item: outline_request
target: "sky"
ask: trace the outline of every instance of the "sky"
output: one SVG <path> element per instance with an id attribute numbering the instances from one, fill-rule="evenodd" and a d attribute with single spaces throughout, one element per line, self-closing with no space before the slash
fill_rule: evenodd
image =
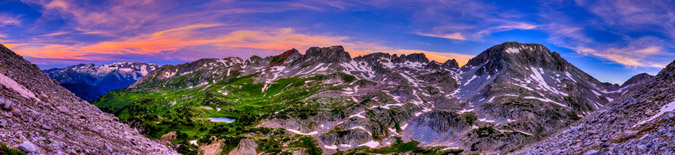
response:
<path id="1" fill-rule="evenodd" d="M 352 56 L 364 55 L 372 52 L 405 53 L 425 53 L 430 59 L 442 62 L 451 58 L 457 59 L 461 65 L 487 48 L 508 41 L 543 44 L 576 66 L 602 81 L 620 84 L 632 76 L 644 72 L 654 75 L 675 58 L 675 3 L 667 0 L 584 0 L 568 1 L 546 0 L 537 1 L 423 0 L 419 1 L 403 0 L 344 0 L 293 0 L 289 1 L 225 0 L 202 0 L 196 1 L 166 0 L 1 0 L 0 5 L 0 43 L 42 68 L 62 67 L 82 63 L 104 64 L 123 61 L 146 62 L 160 64 L 179 64 L 203 58 L 239 57 L 246 59 L 253 55 L 264 56 L 276 55 L 294 47 L 302 52 L 313 46 L 343 45 Z"/>

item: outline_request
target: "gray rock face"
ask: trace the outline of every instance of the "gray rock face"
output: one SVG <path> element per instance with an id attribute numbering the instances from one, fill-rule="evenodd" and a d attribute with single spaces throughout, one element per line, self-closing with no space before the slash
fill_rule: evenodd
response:
<path id="1" fill-rule="evenodd" d="M 3 87 L 0 91 L 0 102 L 4 106 L 0 113 L 0 125 L 5 126 L 0 129 L 0 135 L 12 135 L 10 136 L 0 136 L 0 141 L 11 147 L 18 147 L 22 150 L 28 152 L 40 151 L 39 154 L 55 154 L 70 153 L 79 150 L 86 154 L 177 154 L 173 149 L 146 138 L 125 124 L 117 122 L 115 116 L 103 112 L 89 103 L 75 96 L 66 89 L 60 86 L 57 81 L 51 79 L 37 67 L 3 46 L 0 45 L 0 83 Z M 112 151 L 105 149 L 106 144 L 111 145 Z M 132 144 L 132 139 L 137 145 Z"/>
<path id="2" fill-rule="evenodd" d="M 326 47 L 322 48 L 316 47 L 312 47 L 306 51 L 306 53 L 302 59 L 305 61 L 313 59 L 317 59 L 314 62 L 332 63 L 337 62 L 347 62 L 352 60 L 351 55 L 350 57 L 349 53 L 345 52 L 343 47 L 341 46 L 333 46 L 329 47 Z"/>
<path id="3" fill-rule="evenodd" d="M 258 146 L 255 142 L 255 141 L 251 139 L 245 138 L 246 139 L 241 139 L 237 147 L 230 152 L 231 155 L 257 155 L 256 149 Z"/>

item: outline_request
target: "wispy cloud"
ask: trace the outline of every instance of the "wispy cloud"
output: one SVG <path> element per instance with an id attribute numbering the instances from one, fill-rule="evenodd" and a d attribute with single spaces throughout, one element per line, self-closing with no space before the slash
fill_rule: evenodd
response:
<path id="1" fill-rule="evenodd" d="M 580 54 L 596 56 L 613 62 L 627 66 L 634 67 L 648 67 L 663 68 L 669 62 L 668 58 L 675 58 L 675 54 L 664 51 L 664 47 L 657 44 L 659 41 L 655 41 L 654 38 L 640 38 L 642 39 L 635 40 L 631 42 L 627 45 L 623 47 L 612 47 L 601 49 L 596 49 L 585 47 L 575 47 L 574 49 Z"/>
<path id="2" fill-rule="evenodd" d="M 21 21 L 17 18 L 19 17 L 15 17 L 8 15 L 4 14 L 0 14 L 0 26 L 13 25 L 21 25 Z"/>
<path id="3" fill-rule="evenodd" d="M 438 34 L 420 33 L 415 33 L 418 35 L 430 37 L 442 38 L 456 40 L 466 40 L 463 35 L 459 32 L 454 32 L 456 33 L 444 34 Z"/>
<path id="4" fill-rule="evenodd" d="M 63 31 L 57 31 L 59 32 L 55 32 L 42 35 L 41 36 L 49 37 L 58 36 L 66 34 L 70 33 L 69 32 Z"/>

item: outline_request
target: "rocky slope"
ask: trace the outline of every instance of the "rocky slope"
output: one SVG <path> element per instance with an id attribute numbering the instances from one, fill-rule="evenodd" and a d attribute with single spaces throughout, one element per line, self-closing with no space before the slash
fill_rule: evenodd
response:
<path id="1" fill-rule="evenodd" d="M 125 88 L 134 83 L 141 78 L 159 67 L 159 65 L 146 63 L 130 62 L 119 62 L 117 63 L 97 66 L 93 64 L 82 64 L 70 66 L 66 68 L 56 68 L 44 70 L 51 78 L 59 82 L 61 86 L 65 87 L 79 97 L 85 100 L 90 101 L 96 100 L 101 96 L 110 91 Z"/>
<path id="2" fill-rule="evenodd" d="M 675 153 L 675 142 L 672 138 L 675 131 L 675 91 L 675 62 L 672 62 L 655 77 L 643 74 L 631 78 L 625 85 L 631 85 L 631 82 L 640 81 L 646 81 L 646 83 L 636 85 L 632 91 L 626 93 L 620 99 L 594 114 L 583 119 L 569 128 L 551 136 L 546 140 L 526 148 L 518 154 L 538 154 L 549 152 L 556 154 L 669 154 Z"/>
<path id="3" fill-rule="evenodd" d="M 0 141 L 10 147 L 20 149 L 31 154 L 76 154 L 80 153 L 95 154 L 176 154 L 173 149 L 146 138 L 125 124 L 119 123 L 115 116 L 103 112 L 87 102 L 80 99 L 51 79 L 36 66 L 25 60 L 0 44 L 0 105 L 2 105 L 0 112 Z"/>
<path id="4" fill-rule="evenodd" d="M 515 150 L 543 136 L 550 134 L 603 107 L 629 89 L 618 85 L 599 82 L 542 45 L 508 42 L 487 49 L 460 68 L 454 59 L 441 63 L 428 60 L 424 54 L 396 55 L 377 53 L 352 58 L 341 46 L 308 49 L 304 55 L 293 49 L 276 56 L 263 58 L 256 56 L 243 60 L 238 58 L 206 59 L 175 66 L 163 66 L 126 89 L 110 92 L 94 103 L 102 110 L 116 114 L 122 121 L 139 128 L 151 137 L 161 137 L 174 132 L 183 135 L 171 141 L 183 152 L 194 152 L 225 139 L 222 150 L 228 152 L 236 147 L 241 138 L 250 138 L 258 144 L 257 152 L 276 153 L 282 152 L 341 153 L 497 153 Z M 211 122 L 209 118 L 224 118 L 235 119 L 233 123 Z M 633 85 L 639 85 L 644 81 L 636 80 Z"/>

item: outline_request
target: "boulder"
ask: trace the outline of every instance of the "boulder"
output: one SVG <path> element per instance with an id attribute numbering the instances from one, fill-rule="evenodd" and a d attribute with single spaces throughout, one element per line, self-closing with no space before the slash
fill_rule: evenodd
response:
<path id="1" fill-rule="evenodd" d="M 37 146 L 31 142 L 29 141 L 25 141 L 19 145 L 18 148 L 19 150 L 29 153 L 33 153 L 37 152 L 38 148 L 38 146 Z"/>

